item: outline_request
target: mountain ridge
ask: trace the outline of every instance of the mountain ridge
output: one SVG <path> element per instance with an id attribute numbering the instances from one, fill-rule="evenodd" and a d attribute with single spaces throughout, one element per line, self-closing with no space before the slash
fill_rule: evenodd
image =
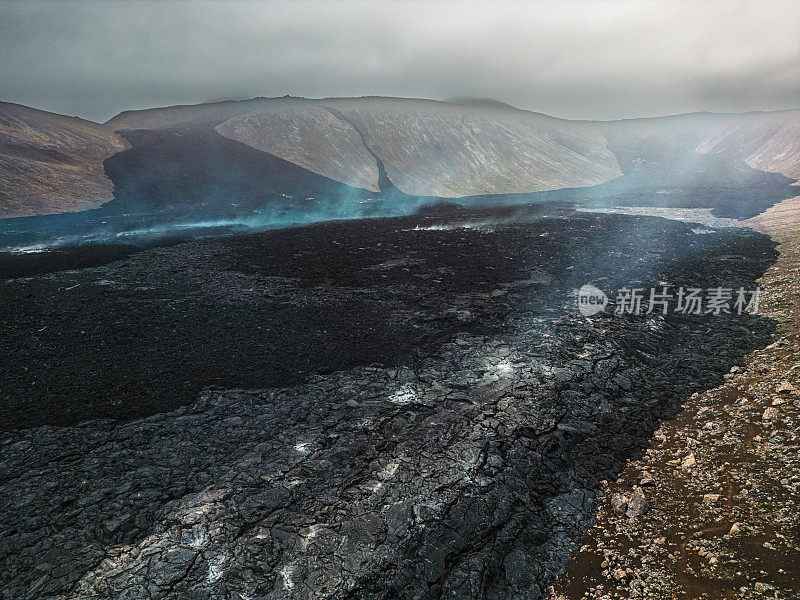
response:
<path id="1" fill-rule="evenodd" d="M 753 180 L 750 168 L 800 180 L 800 109 L 738 113 L 699 112 L 608 121 L 568 120 L 515 107 L 489 98 L 463 98 L 452 101 L 377 96 L 310 98 L 288 96 L 262 97 L 124 111 L 102 124 L 9 103 L 0 103 L 0 114 L 26 111 L 28 125 L 10 119 L 0 120 L 0 180 L 3 184 L 0 217 L 82 210 L 99 206 L 113 199 L 113 188 L 102 163 L 130 146 L 117 132 L 172 129 L 185 132 L 184 140 L 212 140 L 209 131 L 291 164 L 310 173 L 367 192 L 380 193 L 379 174 L 382 168 L 389 183 L 404 195 L 449 198 L 519 194 L 599 186 L 616 188 L 685 184 L 714 172 L 714 183 Z M 67 134 L 59 128 L 72 131 L 72 154 L 58 159 L 59 137 Z M 38 173 L 38 177 L 19 177 L 21 154 L 38 157 L 25 173 Z M 186 148 L 182 154 L 202 152 L 201 148 Z M 17 139 L 21 137 L 25 150 L 21 151 Z M 275 193 L 292 193 L 275 187 Z"/>

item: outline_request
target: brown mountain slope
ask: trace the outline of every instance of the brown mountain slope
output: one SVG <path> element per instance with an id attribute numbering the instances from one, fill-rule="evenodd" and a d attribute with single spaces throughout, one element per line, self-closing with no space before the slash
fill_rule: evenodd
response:
<path id="1" fill-rule="evenodd" d="M 324 102 L 360 131 L 367 147 L 382 161 L 389 179 L 402 191 L 409 194 L 454 197 L 475 195 L 528 192 L 595 185 L 618 177 L 620 172 L 616 159 L 606 146 L 604 139 L 593 126 L 497 105 L 463 105 L 421 100 L 381 98 L 333 99 Z"/>
<path id="2" fill-rule="evenodd" d="M 315 173 L 349 185 L 377 192 L 379 172 L 375 158 L 364 145 L 359 134 L 351 124 L 338 118 L 325 108 L 311 105 L 295 108 L 289 107 L 248 113 L 225 121 L 216 127 L 216 131 L 224 136 L 294 163 Z"/>
<path id="3" fill-rule="evenodd" d="M 449 197 L 486 194 L 527 192 L 594 185 L 615 179 L 623 172 L 627 177 L 621 184 L 682 185 L 700 180 L 715 184 L 737 185 L 756 176 L 747 167 L 800 178 L 800 110 L 763 113 L 729 114 L 701 113 L 608 122 L 567 121 L 489 101 L 468 100 L 451 103 L 427 100 L 377 97 L 310 99 L 283 97 L 125 112 L 108 122 L 115 128 L 158 128 L 202 124 L 215 125 L 219 133 L 291 161 L 317 173 L 365 189 L 375 190 L 375 158 L 381 162 L 390 181 L 405 193 Z M 360 147 L 352 133 L 357 131 L 365 148 Z M 339 119 L 338 123 L 321 111 L 328 110 Z"/>
<path id="4" fill-rule="evenodd" d="M 77 118 L 68 117 L 0 101 L 0 218 L 74 211 L 94 208 L 112 199 L 113 184 L 106 176 L 103 169 L 103 160 L 128 147 L 125 142 L 104 126 Z"/>
<path id="5" fill-rule="evenodd" d="M 115 129 L 146 128 L 150 129 L 194 125 L 215 125 L 218 133 L 296 163 L 314 172 L 348 184 L 374 190 L 377 182 L 377 160 L 381 161 L 391 182 L 407 194 L 445 197 L 526 192 L 595 185 L 621 175 L 616 159 L 606 147 L 604 138 L 593 125 L 558 119 L 497 103 L 469 102 L 458 104 L 427 100 L 376 97 L 309 100 L 285 97 L 124 112 L 107 123 Z"/>

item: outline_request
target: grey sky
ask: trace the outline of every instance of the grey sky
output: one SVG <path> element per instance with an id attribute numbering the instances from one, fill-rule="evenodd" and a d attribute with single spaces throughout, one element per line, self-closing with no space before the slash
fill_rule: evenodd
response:
<path id="1" fill-rule="evenodd" d="M 376 2 L 368 3 L 327 1 L 319 2 L 0 2 L 0 99 L 102 121 L 123 110 L 220 99 L 286 95 L 321 96 L 389 95 L 443 99 L 466 96 L 495 98 L 523 108 L 569 118 L 609 119 L 705 110 L 720 111 L 770 110 L 800 106 L 800 0 L 629 2 Z"/>

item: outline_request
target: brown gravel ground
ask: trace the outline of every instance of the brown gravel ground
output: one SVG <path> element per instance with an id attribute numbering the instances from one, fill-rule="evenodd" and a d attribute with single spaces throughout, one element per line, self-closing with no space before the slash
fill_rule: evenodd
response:
<path id="1" fill-rule="evenodd" d="M 638 598 L 672 600 L 716 600 L 765 598 L 800 599 L 800 332 L 800 203 L 795 198 L 754 220 L 751 226 L 771 234 L 780 244 L 778 262 L 763 275 L 760 312 L 776 320 L 779 326 L 772 344 L 750 355 L 745 367 L 733 367 L 722 386 L 690 398 L 680 416 L 657 431 L 642 459 L 629 463 L 618 480 L 607 485 L 596 515 L 596 523 L 578 542 L 579 548 L 549 596 L 554 600 Z"/>

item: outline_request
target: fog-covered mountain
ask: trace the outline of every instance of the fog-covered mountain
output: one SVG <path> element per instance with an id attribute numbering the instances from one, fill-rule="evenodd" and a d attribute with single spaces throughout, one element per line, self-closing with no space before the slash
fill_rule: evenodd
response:
<path id="1" fill-rule="evenodd" d="M 756 112 L 730 116 L 708 135 L 697 147 L 698 152 L 706 154 L 714 154 L 743 160 L 747 165 L 763 171 L 780 173 L 794 179 L 800 179 L 800 109 L 770 112 Z"/>
<path id="2" fill-rule="evenodd" d="M 681 115 L 594 123 L 608 141 L 609 147 L 618 159 L 624 174 L 646 173 L 655 167 L 683 170 L 688 177 L 696 177 L 699 171 L 722 180 L 726 177 L 736 178 L 736 171 L 742 172 L 747 167 L 773 173 L 778 173 L 794 179 L 800 178 L 800 110 L 733 114 L 697 113 Z M 713 164 L 711 173 L 705 168 Z"/>
<path id="3" fill-rule="evenodd" d="M 523 110 L 490 100 L 438 101 L 379 97 L 312 99 L 283 97 L 126 111 L 102 125 L 7 104 L 0 105 L 0 216 L 15 216 L 82 210 L 111 200 L 113 180 L 115 206 L 125 211 L 169 209 L 173 206 L 203 206 L 206 214 L 213 214 L 218 206 L 258 208 L 268 202 L 284 203 L 301 212 L 307 203 L 323 198 L 365 203 L 413 197 L 456 198 L 588 188 L 601 197 L 633 191 L 668 195 L 672 189 L 750 189 L 752 194 L 783 181 L 800 177 L 800 110 L 732 115 L 705 113 L 605 122 L 571 121 Z M 729 192 L 722 204 L 737 202 Z"/>

